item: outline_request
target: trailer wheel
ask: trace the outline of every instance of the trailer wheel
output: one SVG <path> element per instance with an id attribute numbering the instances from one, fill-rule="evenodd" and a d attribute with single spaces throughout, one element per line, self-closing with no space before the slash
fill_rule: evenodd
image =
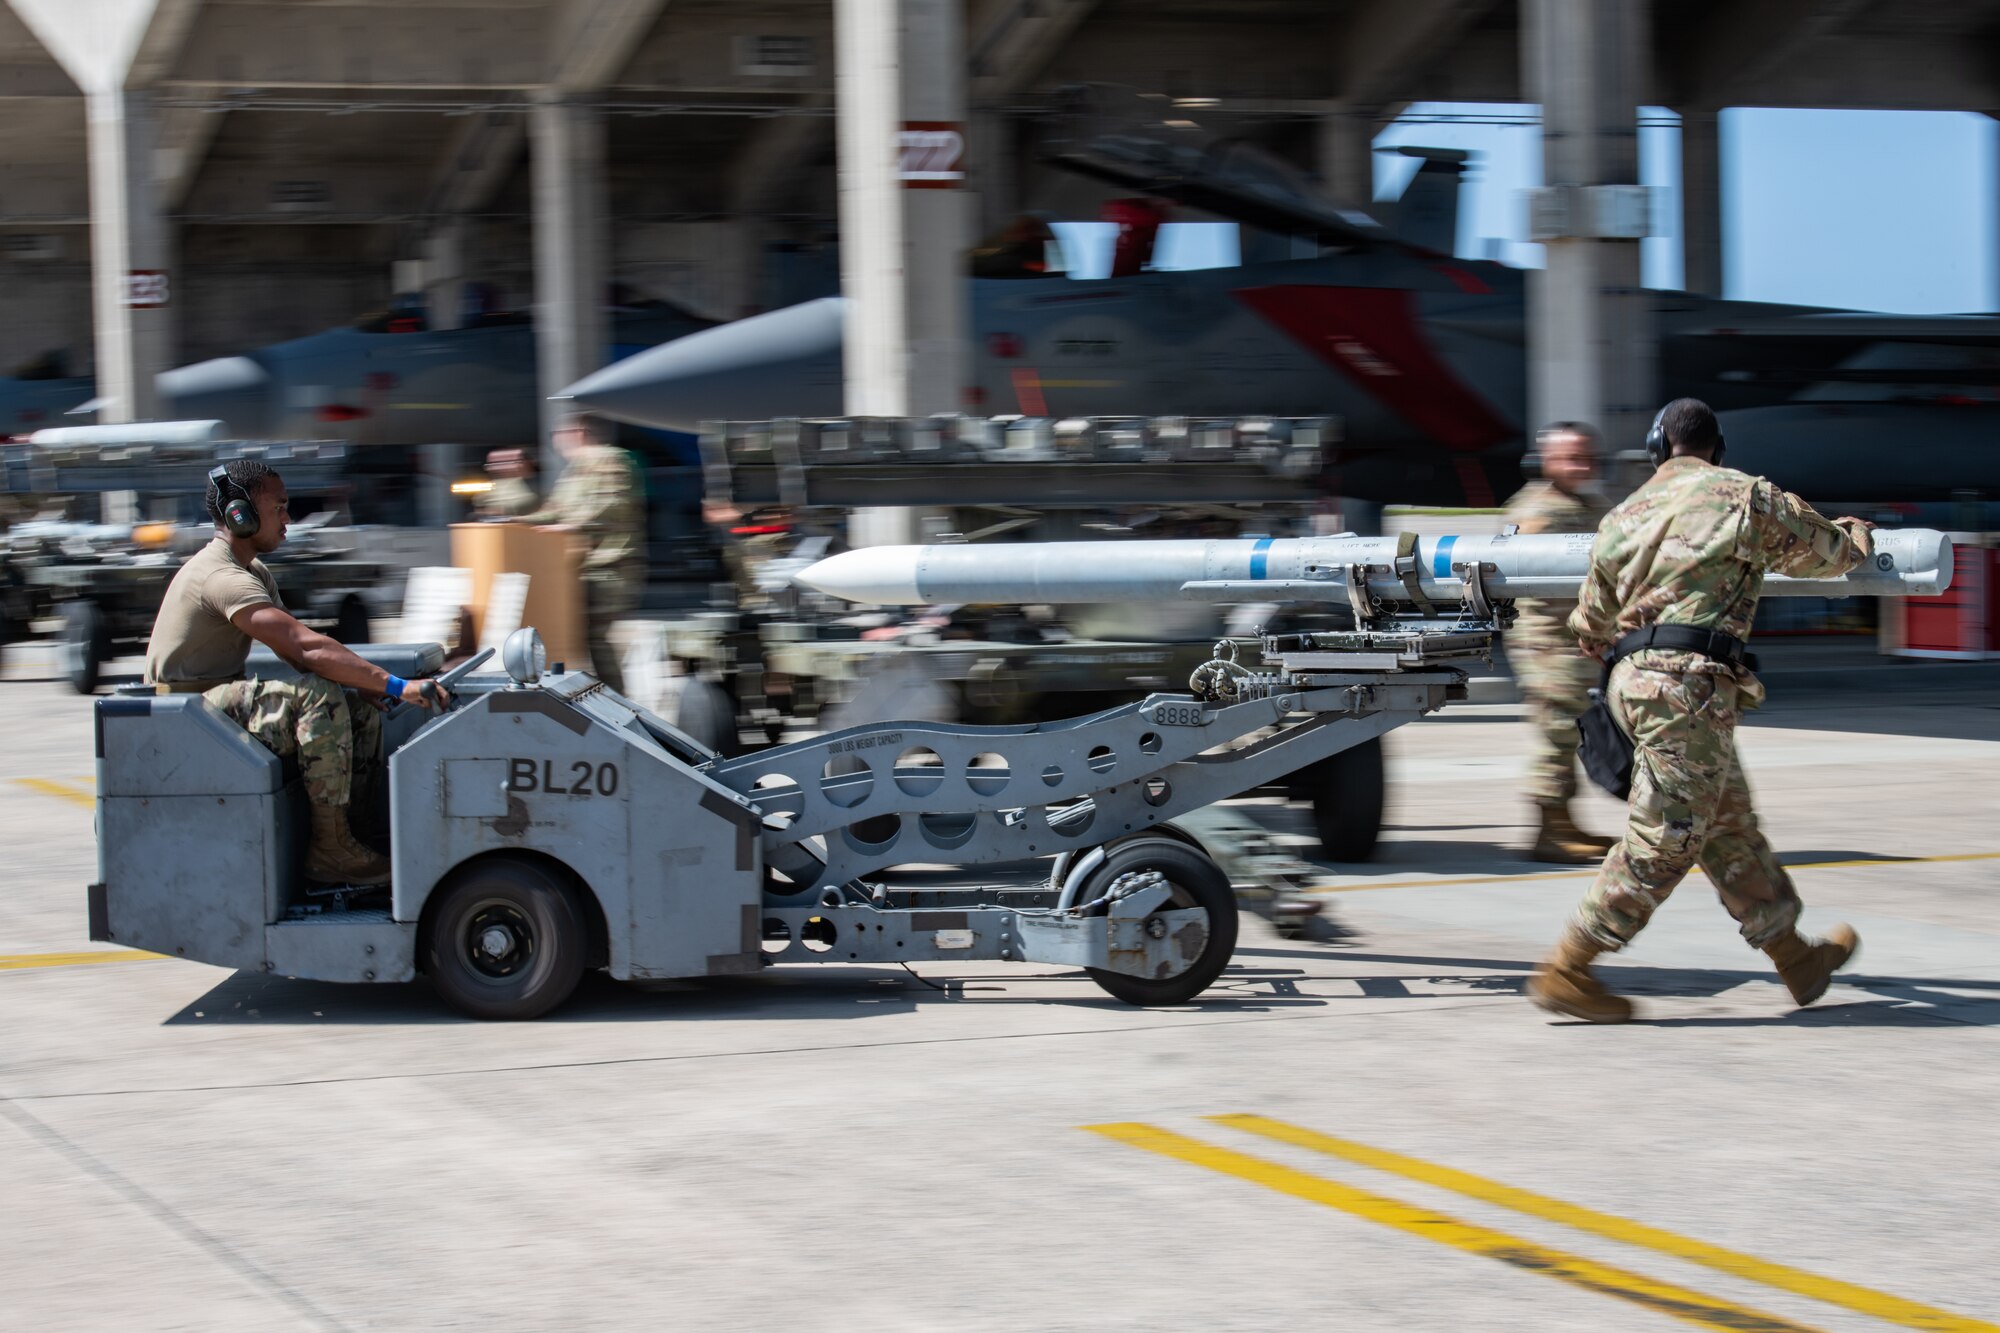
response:
<path id="1" fill-rule="evenodd" d="M 331 637 L 343 645 L 366 644 L 370 641 L 371 627 L 366 605 L 359 596 L 350 593 L 340 601 L 335 622 L 331 630 Z"/>
<path id="2" fill-rule="evenodd" d="M 1238 931 L 1237 903 L 1227 876 L 1205 853 L 1183 842 L 1167 838 L 1146 838 L 1115 847 L 1082 887 L 1084 902 L 1101 894 L 1121 875 L 1137 871 L 1157 870 L 1168 880 L 1174 909 L 1200 907 L 1207 915 L 1207 941 L 1201 954 L 1179 974 L 1164 978 L 1146 978 L 1094 968 L 1086 969 L 1094 981 L 1112 997 L 1139 1006 L 1174 1005 L 1188 1002 L 1207 988 L 1225 968 L 1234 952 Z"/>
<path id="3" fill-rule="evenodd" d="M 680 694 L 673 721 L 677 728 L 695 740 L 727 757 L 733 757 L 743 750 L 737 726 L 737 714 L 734 700 L 720 684 L 697 677 L 687 680 Z"/>
<path id="4" fill-rule="evenodd" d="M 1380 834 L 1386 785 L 1381 739 L 1373 738 L 1295 772 L 1292 779 L 1297 792 L 1312 803 L 1314 823 L 1325 859 L 1338 862 L 1360 862 L 1371 858 Z"/>
<path id="5" fill-rule="evenodd" d="M 101 681 L 102 669 L 111 654 L 110 628 L 102 609 L 92 600 L 77 600 L 65 603 L 63 615 L 62 650 L 65 675 L 77 693 L 86 695 L 95 694 Z"/>
<path id="6" fill-rule="evenodd" d="M 443 998 L 453 1008 L 471 1017 L 490 1020 L 525 1020 L 540 1017 L 570 997 L 581 977 L 589 941 L 585 915 L 570 885 L 535 861 L 491 856 L 467 866 L 442 891 L 429 925 L 424 953 L 426 969 Z"/>

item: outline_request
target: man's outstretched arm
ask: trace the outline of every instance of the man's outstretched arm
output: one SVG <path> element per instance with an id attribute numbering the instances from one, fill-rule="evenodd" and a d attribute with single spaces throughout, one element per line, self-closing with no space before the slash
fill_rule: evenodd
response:
<path id="1" fill-rule="evenodd" d="M 335 640 L 308 627 L 278 607 L 267 603 L 239 611 L 230 619 L 237 629 L 264 645 L 297 670 L 322 677 L 331 682 L 388 698 L 390 689 L 390 672 L 366 661 Z M 397 700 L 428 706 L 428 697 L 419 691 L 419 682 L 406 682 Z"/>

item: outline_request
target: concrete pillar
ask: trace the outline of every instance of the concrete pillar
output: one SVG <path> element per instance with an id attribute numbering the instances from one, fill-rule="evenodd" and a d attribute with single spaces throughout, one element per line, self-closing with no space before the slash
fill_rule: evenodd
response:
<path id="1" fill-rule="evenodd" d="M 844 408 L 850 415 L 908 416 L 960 410 L 969 375 L 967 288 L 963 267 L 968 241 L 968 202 L 964 191 L 965 63 L 960 0 L 836 0 L 837 110 L 842 286 L 847 299 Z M 916 517 L 908 511 L 862 510 L 850 522 L 850 541 L 863 544 L 911 541 L 917 533 Z"/>
<path id="2" fill-rule="evenodd" d="M 102 423 L 158 420 L 162 412 L 154 377 L 171 366 L 173 290 L 170 229 L 161 211 L 153 171 L 159 124 L 150 94 L 114 88 L 91 92 L 87 98 L 93 295 L 97 393 L 106 403 L 97 416 Z"/>
<path id="3" fill-rule="evenodd" d="M 454 221 L 425 237 L 421 244 L 422 286 L 425 295 L 430 327 L 437 330 L 456 330 L 463 324 L 465 277 L 464 248 L 466 223 Z"/>
<path id="4" fill-rule="evenodd" d="M 1344 107 L 1320 116 L 1316 126 L 1315 146 L 1318 172 L 1328 197 L 1339 206 L 1365 210 L 1374 200 L 1373 142 L 1379 130 L 1373 108 Z"/>
<path id="5" fill-rule="evenodd" d="M 534 213 L 535 325 L 544 440 L 570 409 L 567 404 L 548 398 L 605 363 L 611 336 L 608 308 L 609 240 L 604 118 L 598 107 L 550 95 L 539 98 L 530 110 L 531 168 Z M 543 449 L 539 464 L 550 479 L 561 469 L 553 449 Z"/>
<path id="6" fill-rule="evenodd" d="M 1528 282 L 1529 426 L 1561 417 L 1595 422 L 1614 453 L 1638 448 L 1655 410 L 1657 347 L 1649 303 L 1641 284 L 1641 240 L 1649 229 L 1649 196 L 1639 187 L 1637 106 L 1646 64 L 1647 6 L 1643 0 L 1522 0 L 1522 58 L 1528 95 L 1541 104 L 1545 187 L 1530 194 L 1531 236 L 1546 245 L 1547 267 Z"/>
<path id="7" fill-rule="evenodd" d="M 1718 114 L 1715 110 L 1681 110 L 1681 225 L 1684 254 L 1684 290 L 1718 296 L 1724 293 L 1721 183 Z"/>

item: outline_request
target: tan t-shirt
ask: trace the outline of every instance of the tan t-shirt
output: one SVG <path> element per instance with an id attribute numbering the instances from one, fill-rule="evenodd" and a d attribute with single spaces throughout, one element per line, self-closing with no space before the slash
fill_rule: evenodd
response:
<path id="1" fill-rule="evenodd" d="M 230 622 L 235 613 L 267 604 L 284 608 L 274 578 L 261 560 L 253 560 L 248 569 L 238 563 L 226 538 L 218 536 L 180 568 L 166 590 L 148 644 L 146 678 L 153 683 L 224 681 L 242 676 L 252 640 Z"/>

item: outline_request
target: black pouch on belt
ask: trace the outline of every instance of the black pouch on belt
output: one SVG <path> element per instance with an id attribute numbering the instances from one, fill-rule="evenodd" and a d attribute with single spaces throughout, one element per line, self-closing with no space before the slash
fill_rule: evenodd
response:
<path id="1" fill-rule="evenodd" d="M 1613 717 L 1608 700 L 1608 681 L 1615 658 L 1606 664 L 1600 686 L 1589 691 L 1590 705 L 1578 718 L 1580 762 L 1586 775 L 1592 783 L 1621 801 L 1629 798 L 1634 764 L 1634 745 Z"/>
<path id="2" fill-rule="evenodd" d="M 1623 657 L 1648 648 L 1693 652 L 1754 672 L 1759 667 L 1756 655 L 1748 652 L 1743 642 L 1726 633 L 1678 625 L 1653 625 L 1634 630 L 1621 637 L 1605 659 L 1600 687 L 1588 691 L 1591 704 L 1578 718 L 1580 760 L 1586 775 L 1594 784 L 1620 800 L 1629 799 L 1634 762 L 1634 744 L 1618 724 L 1607 701 L 1610 672 Z"/>

